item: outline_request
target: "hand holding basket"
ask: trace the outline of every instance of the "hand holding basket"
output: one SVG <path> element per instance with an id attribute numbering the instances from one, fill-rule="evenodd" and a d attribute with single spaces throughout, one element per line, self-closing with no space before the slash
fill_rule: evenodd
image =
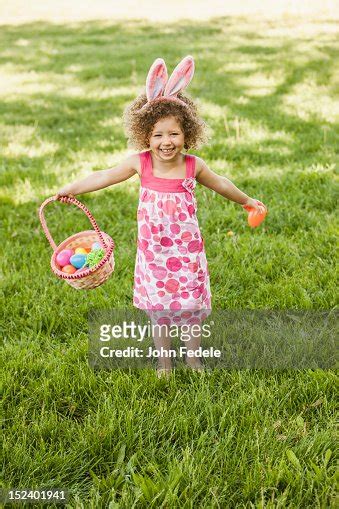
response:
<path id="1" fill-rule="evenodd" d="M 77 289 L 90 289 L 98 287 L 106 281 L 113 272 L 115 264 L 114 259 L 114 243 L 110 236 L 100 230 L 94 218 L 86 206 L 74 197 L 56 195 L 45 200 L 39 208 L 39 218 L 45 234 L 53 250 L 51 261 L 51 269 L 58 278 L 65 280 L 68 284 Z M 94 229 L 80 232 L 69 237 L 58 246 L 55 243 L 48 229 L 44 215 L 44 207 L 54 201 L 59 201 L 66 204 L 74 204 L 86 214 Z M 78 247 L 90 246 L 98 240 L 105 252 L 104 256 L 96 266 L 88 269 L 83 269 L 72 274 L 67 274 L 60 269 L 56 261 L 56 257 L 62 250 L 69 249 L 75 250 Z"/>

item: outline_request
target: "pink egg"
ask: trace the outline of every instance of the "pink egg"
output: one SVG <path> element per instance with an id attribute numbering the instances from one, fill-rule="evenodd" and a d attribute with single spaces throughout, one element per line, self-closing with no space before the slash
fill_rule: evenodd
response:
<path id="1" fill-rule="evenodd" d="M 70 263 L 70 258 L 74 253 L 75 252 L 71 249 L 67 249 L 63 250 L 59 253 L 58 254 L 56 258 L 57 263 L 62 267 L 66 266 L 67 265 Z"/>

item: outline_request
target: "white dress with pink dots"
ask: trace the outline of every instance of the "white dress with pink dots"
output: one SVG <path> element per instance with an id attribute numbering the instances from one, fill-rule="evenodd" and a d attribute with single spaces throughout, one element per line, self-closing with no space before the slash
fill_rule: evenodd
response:
<path id="1" fill-rule="evenodd" d="M 211 298 L 209 276 L 203 238 L 200 231 L 196 214 L 197 207 L 194 192 L 196 183 L 195 174 L 195 156 L 186 155 L 186 179 L 167 179 L 153 176 L 152 160 L 150 151 L 139 153 L 141 164 L 141 183 L 137 215 L 138 221 L 138 235 L 135 271 L 133 304 L 138 308 L 151 311 L 163 311 L 162 315 L 171 316 L 178 325 L 185 323 L 199 323 L 211 312 Z"/>

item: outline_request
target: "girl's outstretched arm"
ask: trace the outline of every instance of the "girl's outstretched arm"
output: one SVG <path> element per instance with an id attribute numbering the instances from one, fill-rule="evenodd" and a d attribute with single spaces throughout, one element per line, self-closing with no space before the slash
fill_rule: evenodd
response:
<path id="1" fill-rule="evenodd" d="M 235 186 L 230 180 L 223 176 L 221 176 L 210 170 L 204 161 L 200 158 L 196 158 L 197 162 L 196 178 L 199 183 L 213 190 L 222 196 L 243 206 L 249 206 L 260 212 L 264 212 L 265 208 L 261 202 L 257 203 L 257 200 L 251 198 Z"/>
<path id="2" fill-rule="evenodd" d="M 65 186 L 57 192 L 57 196 L 73 195 L 81 194 L 94 191 L 119 183 L 128 179 L 137 173 L 136 167 L 137 163 L 137 155 L 132 155 L 115 167 L 104 170 L 94 172 L 84 179 L 76 181 Z"/>

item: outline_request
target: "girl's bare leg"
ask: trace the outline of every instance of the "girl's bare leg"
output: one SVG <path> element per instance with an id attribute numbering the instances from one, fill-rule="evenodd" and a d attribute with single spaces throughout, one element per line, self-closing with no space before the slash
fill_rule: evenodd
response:
<path id="1" fill-rule="evenodd" d="M 199 335 L 196 330 L 193 335 L 192 331 L 191 330 L 190 332 L 189 330 L 188 335 L 190 335 L 190 339 L 185 341 L 183 346 L 186 346 L 187 350 L 191 350 L 195 351 L 196 350 L 201 346 L 201 332 Z M 186 365 L 194 369 L 203 369 L 203 365 L 200 357 L 192 357 L 186 356 Z"/>
<path id="2" fill-rule="evenodd" d="M 157 358 L 158 362 L 157 368 L 158 372 L 161 371 L 169 372 L 172 368 L 172 361 L 170 356 L 171 342 L 171 338 L 167 336 L 164 332 L 160 330 L 160 331 L 155 328 L 153 338 L 155 349 L 163 353 Z M 165 353 L 168 352 L 168 355 Z"/>

